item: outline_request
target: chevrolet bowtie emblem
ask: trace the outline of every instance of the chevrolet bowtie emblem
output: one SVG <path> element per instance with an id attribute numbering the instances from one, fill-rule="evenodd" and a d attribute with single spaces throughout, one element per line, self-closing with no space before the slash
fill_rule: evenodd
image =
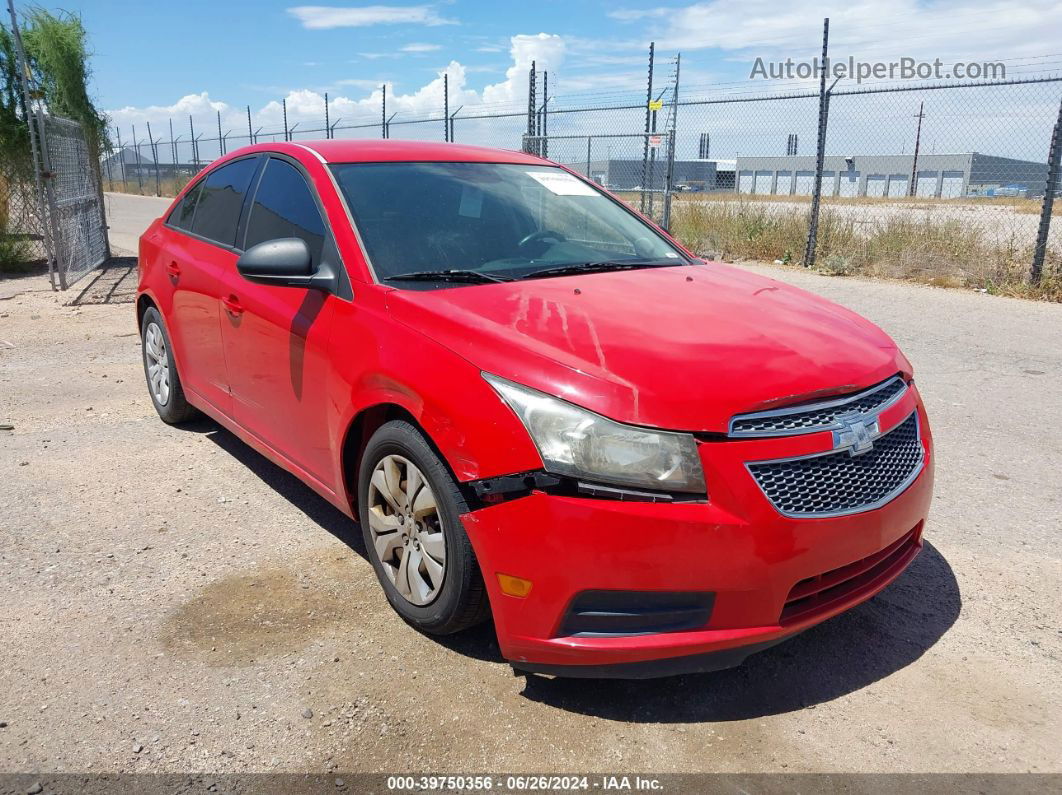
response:
<path id="1" fill-rule="evenodd" d="M 869 417 L 858 412 L 852 412 L 840 416 L 836 419 L 841 428 L 833 432 L 833 444 L 836 451 L 848 450 L 850 456 L 857 456 L 873 450 L 874 441 L 880 434 L 877 417 Z"/>

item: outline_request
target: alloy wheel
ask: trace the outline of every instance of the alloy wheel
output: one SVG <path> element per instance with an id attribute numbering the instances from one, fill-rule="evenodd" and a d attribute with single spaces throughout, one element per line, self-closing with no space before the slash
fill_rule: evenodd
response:
<path id="1" fill-rule="evenodd" d="M 389 579 L 399 594 L 413 605 L 422 606 L 429 604 L 438 596 L 444 582 L 446 559 L 446 543 L 434 493 L 423 474 L 411 461 L 401 455 L 386 455 L 376 464 L 371 477 L 368 492 L 368 520 L 376 553 Z"/>
<path id="2" fill-rule="evenodd" d="M 149 384 L 152 394 L 158 404 L 164 406 L 168 403 L 170 392 L 170 382 L 169 361 L 165 338 L 158 324 L 151 322 L 146 328 L 144 340 L 144 349 L 145 363 L 147 367 Z"/>

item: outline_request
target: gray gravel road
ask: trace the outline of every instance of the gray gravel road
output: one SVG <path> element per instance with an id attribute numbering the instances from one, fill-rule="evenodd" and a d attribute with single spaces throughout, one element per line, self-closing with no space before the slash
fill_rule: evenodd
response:
<path id="1" fill-rule="evenodd" d="M 642 683 L 514 679 L 487 627 L 442 642 L 420 636 L 393 615 L 378 588 L 352 524 L 305 487 L 209 421 L 178 430 L 158 421 L 145 392 L 131 304 L 108 302 L 66 307 L 40 277 L 0 283 L 0 420 L 15 426 L 0 433 L 0 690 L 0 770 L 11 771 L 628 771 L 1062 771 L 1062 613 L 1060 560 L 1062 439 L 1062 307 L 902 284 L 833 279 L 799 271 L 755 268 L 852 306 L 890 331 L 913 361 L 938 442 L 937 495 L 928 526 L 926 549 L 901 579 L 877 598 L 727 672 Z M 159 212 L 157 201 L 111 198 L 115 242 L 130 250 L 138 230 L 128 225 Z M 91 289 L 86 300 L 107 301 L 129 292 Z"/>

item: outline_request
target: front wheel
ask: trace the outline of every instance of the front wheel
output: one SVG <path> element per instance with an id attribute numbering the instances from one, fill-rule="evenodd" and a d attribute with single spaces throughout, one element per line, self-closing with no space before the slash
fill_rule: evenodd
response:
<path id="1" fill-rule="evenodd" d="M 362 457 L 358 487 L 359 518 L 367 551 L 390 604 L 404 619 L 423 632 L 440 635 L 453 633 L 482 622 L 490 613 L 482 577 L 470 543 L 458 517 L 469 509 L 458 487 L 445 466 L 415 426 L 403 421 L 390 421 L 379 428 L 370 440 Z"/>

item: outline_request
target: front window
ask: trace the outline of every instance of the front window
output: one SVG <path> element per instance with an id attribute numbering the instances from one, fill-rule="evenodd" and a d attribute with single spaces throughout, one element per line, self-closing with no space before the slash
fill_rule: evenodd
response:
<path id="1" fill-rule="evenodd" d="M 549 166 L 483 163 L 401 163 L 338 164 L 332 168 L 348 203 L 378 278 L 397 287 L 448 286 L 447 281 L 469 282 L 537 278 L 570 272 L 688 264 L 686 256 L 639 218 L 584 181 L 559 168 Z"/>

